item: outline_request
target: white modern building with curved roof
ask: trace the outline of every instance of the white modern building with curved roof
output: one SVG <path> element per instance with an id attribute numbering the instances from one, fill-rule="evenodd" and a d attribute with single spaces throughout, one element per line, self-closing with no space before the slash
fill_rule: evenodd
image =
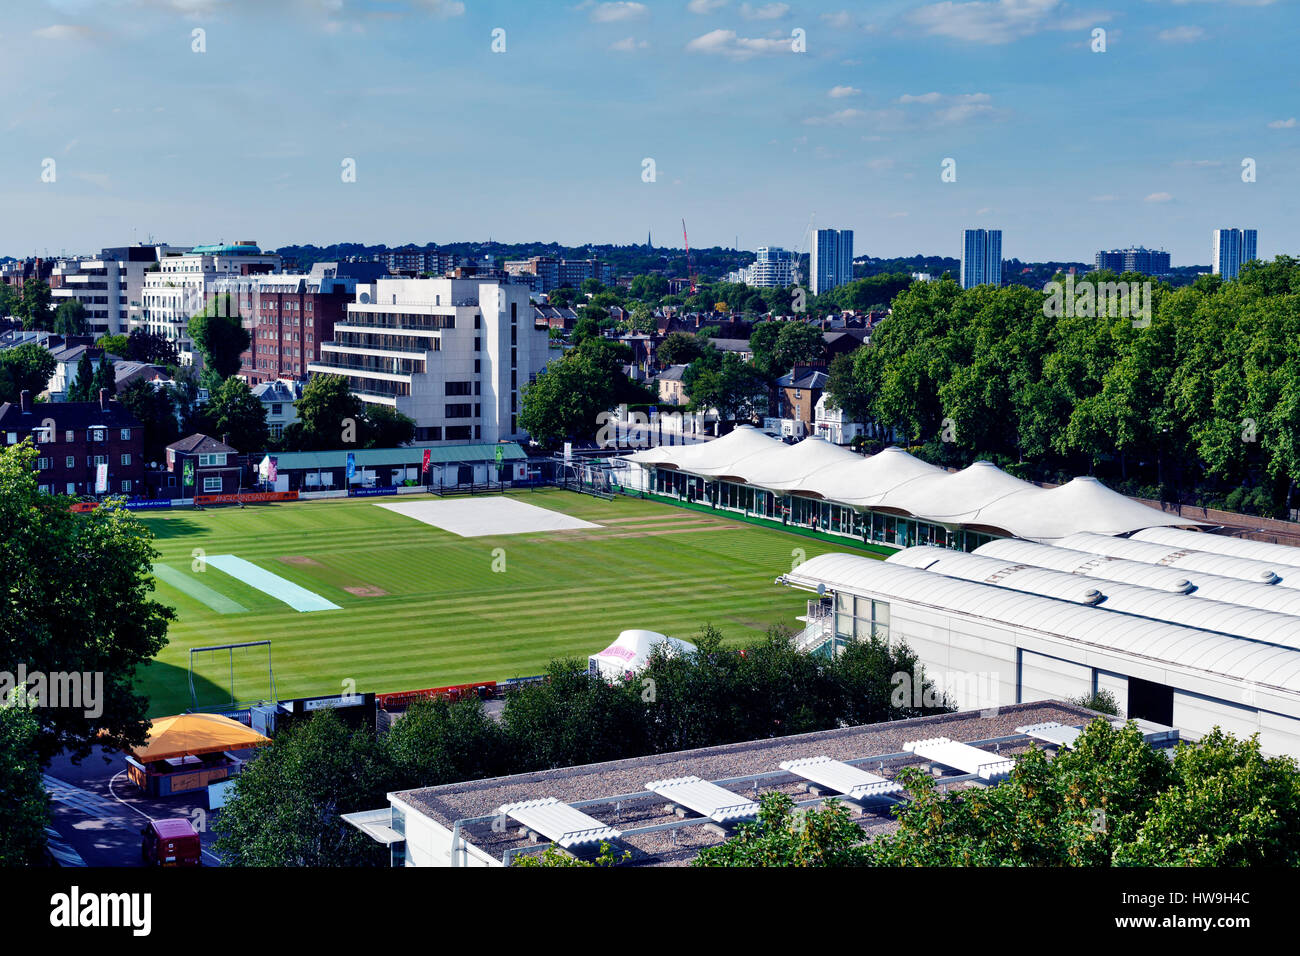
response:
<path id="1" fill-rule="evenodd" d="M 954 473 L 920 460 L 894 446 L 865 458 L 812 436 L 790 446 L 749 426 L 739 426 L 727 435 L 703 444 L 654 447 L 630 454 L 625 460 L 645 470 L 643 486 L 650 495 L 710 506 L 720 510 L 894 548 L 926 543 L 968 551 L 997 537 L 1016 537 L 1038 541 L 1054 541 L 1079 532 L 1109 535 L 1128 534 L 1141 529 L 1196 525 L 1194 521 L 1167 514 L 1117 493 L 1092 477 L 1081 477 L 1049 490 L 1015 477 L 985 461 Z"/>
<path id="2" fill-rule="evenodd" d="M 1177 727 L 1185 736 L 1198 737 L 1216 726 L 1240 736 L 1258 733 L 1264 751 L 1300 755 L 1300 651 L 1294 622 L 1286 615 L 1263 613 L 1248 615 L 1201 600 L 1204 612 L 1192 614 L 1169 602 L 1194 600 L 1183 595 L 1085 579 L 1074 582 L 1003 561 L 979 567 L 953 559 L 948 570 L 986 577 L 977 581 L 906 565 L 925 562 L 928 554 L 884 562 L 858 555 L 828 554 L 809 559 L 777 581 L 830 598 L 834 608 L 834 640 L 840 642 L 876 635 L 910 647 L 939 685 L 996 687 L 997 704 L 1074 698 L 1104 690 L 1115 694 L 1125 715 Z M 958 707 L 988 709 L 988 700 L 964 701 L 958 696 Z M 1251 638 L 1213 628 L 1253 629 Z M 1200 622 L 1200 627 L 1168 620 L 1170 615 Z"/>

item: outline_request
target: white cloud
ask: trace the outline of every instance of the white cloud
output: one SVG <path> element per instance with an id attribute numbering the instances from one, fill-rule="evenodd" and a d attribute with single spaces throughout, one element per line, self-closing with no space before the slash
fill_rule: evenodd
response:
<path id="1" fill-rule="evenodd" d="M 834 12 L 821 14 L 821 20 L 834 29 L 839 30 L 847 30 L 853 28 L 856 24 L 852 15 L 846 11 L 838 11 Z"/>
<path id="2" fill-rule="evenodd" d="M 638 49 L 644 49 L 648 47 L 647 41 L 641 40 L 639 41 L 630 36 L 610 44 L 610 49 L 621 52 L 632 52 Z"/>
<path id="3" fill-rule="evenodd" d="M 691 0 L 687 5 L 687 9 L 690 13 L 698 15 L 707 15 L 727 5 L 728 0 Z"/>
<path id="4" fill-rule="evenodd" d="M 88 27 L 81 25 L 58 24 L 34 30 L 33 35 L 39 38 L 58 41 L 73 39 L 83 39 L 91 37 L 94 32 Z"/>
<path id="5" fill-rule="evenodd" d="M 1296 118 L 1292 117 L 1285 120 L 1276 120 L 1269 123 L 1267 127 L 1274 129 L 1281 129 L 1294 128 L 1298 125 Z"/>
<path id="6" fill-rule="evenodd" d="M 1061 0 L 975 0 L 968 2 L 944 1 L 915 10 L 908 19 L 928 34 L 985 44 L 1003 44 L 1047 30 L 1076 30 L 1108 21 L 1112 17 L 1106 12 L 1077 13 Z"/>
<path id="7" fill-rule="evenodd" d="M 1151 203 L 1164 203 L 1172 201 L 1173 197 L 1169 192 L 1157 192 L 1148 195 L 1144 198 L 1144 202 Z"/>
<path id="8" fill-rule="evenodd" d="M 465 13 L 465 4 L 456 0 L 418 0 L 419 4 L 433 15 L 445 18 L 458 17 Z"/>
<path id="9" fill-rule="evenodd" d="M 973 117 L 994 112 L 990 95 L 986 93 L 978 93 L 947 95 L 932 91 L 921 94 L 905 94 L 899 97 L 897 102 L 904 105 L 917 104 L 937 107 L 928 117 L 933 121 L 942 125 L 949 125 L 963 122 Z"/>
<path id="10" fill-rule="evenodd" d="M 648 8 L 642 3 L 625 0 L 617 0 L 617 2 L 610 2 L 600 3 L 591 9 L 590 18 L 593 22 L 606 23 L 621 22 L 640 18 L 648 14 Z"/>
<path id="11" fill-rule="evenodd" d="M 790 39 L 785 37 L 771 38 L 747 38 L 738 36 L 734 30 L 717 29 L 694 39 L 687 44 L 686 51 L 691 52 L 725 56 L 735 59 L 747 59 L 756 55 L 791 52 Z"/>
<path id="12" fill-rule="evenodd" d="M 739 11 L 744 19 L 757 20 L 768 20 L 782 18 L 790 12 L 790 5 L 780 2 L 770 2 L 757 7 L 747 2 L 741 4 Z"/>
<path id="13" fill-rule="evenodd" d="M 837 85 L 830 90 L 828 95 L 833 98 L 842 98 L 861 94 L 861 89 L 846 85 Z"/>
<path id="14" fill-rule="evenodd" d="M 1157 38 L 1163 42 L 1174 43 L 1188 43 L 1195 42 L 1203 38 L 1206 32 L 1202 27 L 1184 25 L 1171 28 L 1161 31 L 1157 34 Z"/>

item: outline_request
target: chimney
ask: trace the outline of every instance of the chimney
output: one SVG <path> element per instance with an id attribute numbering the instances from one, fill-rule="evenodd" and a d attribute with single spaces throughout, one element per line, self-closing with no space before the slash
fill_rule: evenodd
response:
<path id="1" fill-rule="evenodd" d="M 108 400 L 107 389 L 101 388 L 98 393 L 99 397 L 99 404 L 101 411 L 107 411 L 107 406 Z"/>
<path id="2" fill-rule="evenodd" d="M 25 389 L 21 391 L 20 398 L 20 407 L 22 413 L 30 413 L 32 409 L 32 400 L 30 390 Z"/>

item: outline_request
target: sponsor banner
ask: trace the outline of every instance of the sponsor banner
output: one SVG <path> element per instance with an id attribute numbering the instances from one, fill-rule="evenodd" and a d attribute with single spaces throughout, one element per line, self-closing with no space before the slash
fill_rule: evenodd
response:
<path id="1" fill-rule="evenodd" d="M 125 507 L 130 510 L 151 510 L 172 507 L 173 503 L 172 499 L 151 499 L 149 500 L 129 500 L 125 503 Z"/>
<path id="2" fill-rule="evenodd" d="M 197 505 L 249 503 L 298 500 L 298 491 L 287 491 L 285 492 L 257 492 L 211 495 L 195 495 L 193 501 Z"/>
<path id="3" fill-rule="evenodd" d="M 398 489 L 394 486 L 379 486 L 377 487 L 356 487 L 348 489 L 348 497 L 390 496 L 398 494 Z"/>
<path id="4" fill-rule="evenodd" d="M 422 472 L 426 473 L 430 470 L 431 457 L 431 453 L 429 449 L 425 449 L 423 453 L 422 464 Z"/>
<path id="5" fill-rule="evenodd" d="M 102 463 L 96 466 L 96 476 L 95 489 L 99 494 L 108 491 L 108 467 L 106 463 Z"/>
<path id="6" fill-rule="evenodd" d="M 482 682 L 384 694 L 376 694 L 375 698 L 379 705 L 383 709 L 404 707 L 417 700 L 435 700 L 439 699 L 456 700 L 469 693 L 477 694 L 478 687 L 494 692 L 497 685 L 497 681 L 484 681 Z"/>

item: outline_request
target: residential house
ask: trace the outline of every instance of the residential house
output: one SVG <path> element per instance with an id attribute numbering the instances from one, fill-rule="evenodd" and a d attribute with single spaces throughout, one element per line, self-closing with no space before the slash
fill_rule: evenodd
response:
<path id="1" fill-rule="evenodd" d="M 29 437 L 41 452 L 37 460 L 38 484 L 47 493 L 87 496 L 110 494 L 140 495 L 144 490 L 143 429 L 140 422 L 120 403 L 108 397 L 102 388 L 96 402 L 34 403 L 30 391 L 23 390 L 19 403 L 0 404 L 0 436 L 5 446 L 14 446 Z"/>
<path id="2" fill-rule="evenodd" d="M 298 421 L 298 415 L 295 402 L 302 397 L 303 386 L 301 382 L 290 380 L 275 380 L 260 384 L 252 388 L 252 394 L 261 401 L 266 411 L 266 419 L 272 440 L 281 438 L 288 426 Z"/>
<path id="3" fill-rule="evenodd" d="M 241 468 L 238 451 L 233 447 L 207 435 L 196 433 L 171 444 L 166 447 L 166 471 L 162 492 L 166 497 L 189 497 L 194 494 L 207 495 L 237 493 L 241 488 Z M 193 486 L 184 486 L 185 463 L 193 461 Z"/>

